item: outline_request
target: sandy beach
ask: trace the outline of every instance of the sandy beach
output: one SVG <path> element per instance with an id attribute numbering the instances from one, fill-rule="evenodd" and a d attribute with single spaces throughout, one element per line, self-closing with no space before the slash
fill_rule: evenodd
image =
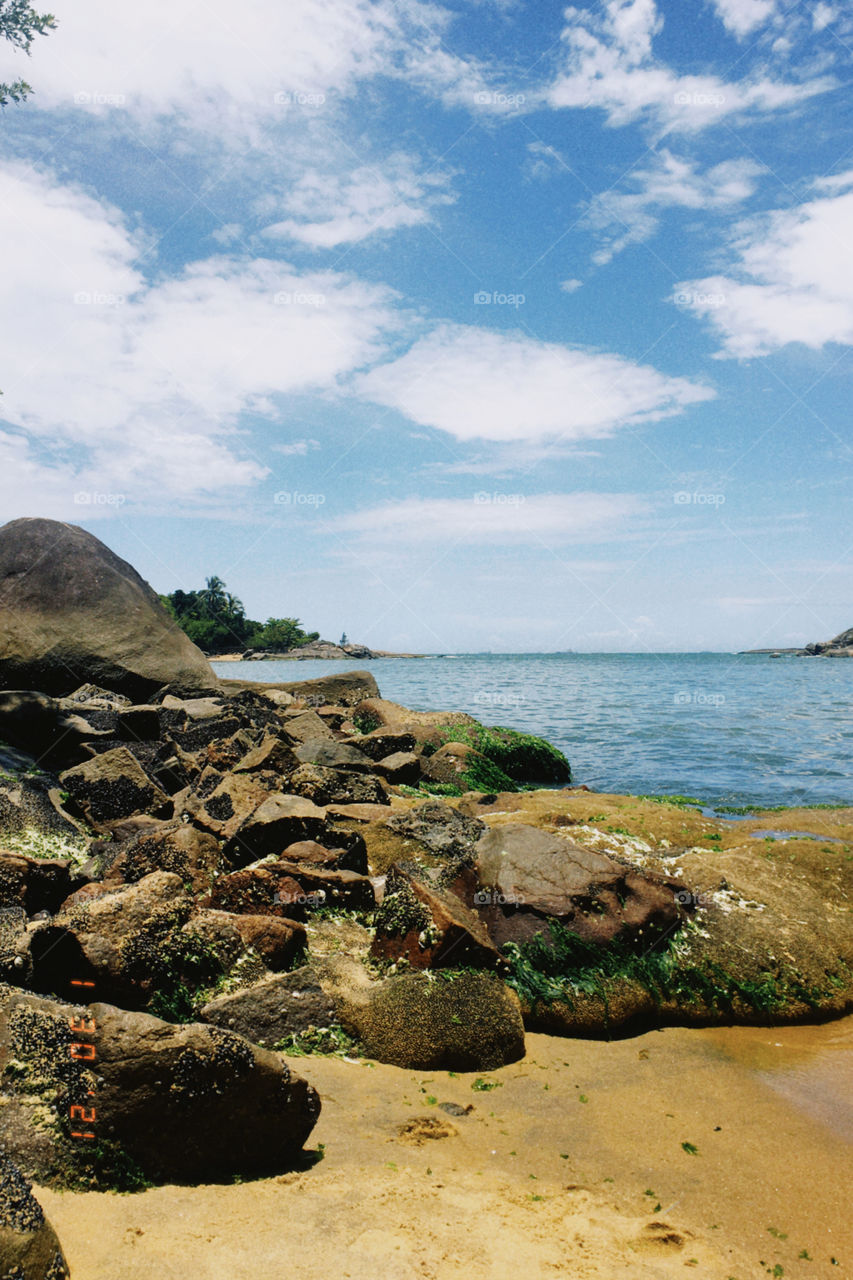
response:
<path id="1" fill-rule="evenodd" d="M 853 1174 L 853 1018 L 818 1027 L 669 1029 L 615 1042 L 578 1041 L 530 1034 L 526 1059 L 483 1077 L 407 1071 L 379 1064 L 317 1057 L 293 1061 L 321 1091 L 324 1110 L 311 1143 L 325 1154 L 313 1168 L 267 1180 L 227 1186 L 162 1187 L 132 1196 L 36 1190 L 63 1242 L 74 1280 L 250 1280 L 283 1277 L 422 1280 L 509 1280 L 521 1274 L 596 1280 L 622 1275 L 648 1280 L 685 1274 L 685 1268 L 715 1280 L 747 1280 L 764 1275 L 834 1277 L 850 1274 L 853 1243 L 848 1201 Z"/>

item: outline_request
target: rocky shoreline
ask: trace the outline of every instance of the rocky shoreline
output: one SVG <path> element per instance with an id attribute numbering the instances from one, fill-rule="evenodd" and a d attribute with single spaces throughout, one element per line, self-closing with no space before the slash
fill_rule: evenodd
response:
<path id="1" fill-rule="evenodd" d="M 233 653 L 205 655 L 212 661 L 223 662 L 250 661 L 296 661 L 315 660 L 346 661 L 351 659 L 359 661 L 389 658 L 404 659 L 423 659 L 440 655 L 431 655 L 373 650 L 364 645 L 354 644 L 341 645 L 326 641 L 313 641 L 305 645 L 279 652 L 268 650 L 248 650 Z"/>
<path id="2" fill-rule="evenodd" d="M 789 656 L 806 657 L 813 656 L 830 657 L 853 657 L 853 627 L 841 633 L 829 641 L 823 642 L 812 642 L 801 648 L 770 648 L 741 651 L 742 655 L 765 655 L 773 657 Z"/>
<path id="3" fill-rule="evenodd" d="M 384 699 L 367 670 L 287 684 L 220 679 L 165 614 L 147 583 L 88 533 L 51 521 L 17 521 L 0 530 L 0 686 L 0 1142 L 17 1169 L 49 1186 L 133 1189 L 156 1183 L 254 1177 L 305 1167 L 321 1104 L 316 1089 L 287 1060 L 292 1053 L 337 1052 L 419 1071 L 490 1072 L 524 1058 L 526 1033 L 609 1038 L 665 1025 L 778 1024 L 827 1019 L 853 1008 L 853 809 L 757 814 L 746 823 L 706 817 L 690 803 L 572 790 L 569 761 L 541 739 L 482 725 L 461 712 L 417 713 Z M 8 1256 L 25 1257 L 23 1235 Z"/>

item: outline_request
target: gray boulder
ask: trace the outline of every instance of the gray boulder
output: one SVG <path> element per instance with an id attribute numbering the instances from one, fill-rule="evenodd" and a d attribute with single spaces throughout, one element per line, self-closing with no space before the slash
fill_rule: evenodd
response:
<path id="1" fill-rule="evenodd" d="M 218 681 L 206 659 L 168 614 L 151 588 L 129 564 L 117 556 L 93 535 L 76 526 L 48 519 L 17 519 L 0 528 L 0 598 L 5 616 L 0 641 L 0 687 L 36 689 L 53 694 L 71 693 L 87 681 L 141 700 L 167 683 L 185 690 L 215 688 Z"/>

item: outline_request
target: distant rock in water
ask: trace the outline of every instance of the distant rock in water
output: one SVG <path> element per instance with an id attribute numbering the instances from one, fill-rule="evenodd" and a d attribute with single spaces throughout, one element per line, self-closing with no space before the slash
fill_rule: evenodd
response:
<path id="1" fill-rule="evenodd" d="M 0 689 L 33 689 L 56 695 L 68 694 L 86 682 L 142 699 L 168 683 L 187 691 L 215 687 L 218 680 L 201 652 L 171 619 L 154 592 L 132 566 L 114 554 L 101 541 L 77 526 L 47 519 L 22 518 L 0 527 Z"/>
<path id="2" fill-rule="evenodd" d="M 806 645 L 799 656 L 853 657 L 853 628 L 846 630 L 827 642 L 814 642 Z"/>

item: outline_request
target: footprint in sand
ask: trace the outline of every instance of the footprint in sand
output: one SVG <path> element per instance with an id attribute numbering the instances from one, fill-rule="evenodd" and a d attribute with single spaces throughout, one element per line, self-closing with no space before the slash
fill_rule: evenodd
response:
<path id="1" fill-rule="evenodd" d="M 398 1137 L 400 1141 L 419 1146 L 430 1140 L 448 1138 L 457 1135 L 458 1131 L 453 1125 L 448 1122 L 432 1116 L 413 1117 L 398 1128 Z"/>
<path id="2" fill-rule="evenodd" d="M 640 1235 L 631 1242 L 631 1246 L 635 1251 L 649 1254 L 662 1255 L 674 1253 L 683 1249 L 686 1242 L 686 1233 L 681 1233 L 666 1222 L 656 1220 L 645 1224 Z"/>

